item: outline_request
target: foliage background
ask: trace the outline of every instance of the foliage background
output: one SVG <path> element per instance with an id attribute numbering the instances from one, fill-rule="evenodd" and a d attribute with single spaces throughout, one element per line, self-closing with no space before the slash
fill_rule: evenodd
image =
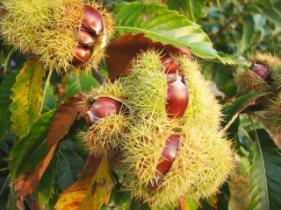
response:
<path id="1" fill-rule="evenodd" d="M 252 118 L 251 114 L 242 113 L 244 107 L 255 100 L 256 94 L 241 96 L 237 96 L 237 88 L 234 78 L 238 65 L 245 68 L 249 65 L 249 60 L 257 51 L 268 52 L 281 56 L 281 0 L 215 0 L 163 0 L 157 1 L 167 5 L 169 9 L 181 14 L 187 19 L 199 24 L 209 37 L 219 55 L 214 54 L 209 48 L 204 46 L 201 50 L 208 53 L 209 59 L 202 59 L 205 55 L 197 57 L 202 64 L 203 72 L 207 79 L 214 82 L 214 87 L 224 108 L 225 120 L 225 125 L 233 119 L 233 122 L 227 131 L 236 149 L 237 167 L 233 175 L 216 196 L 203 200 L 201 206 L 191 201 L 186 201 L 186 209 L 247 209 L 276 210 L 281 208 L 281 161 L 280 152 L 262 126 Z M 31 78 L 21 69 L 30 56 L 22 54 L 6 45 L 1 40 L 0 52 L 0 209 L 15 209 L 17 200 L 11 181 L 18 175 L 26 171 L 32 170 L 35 164 L 36 158 L 25 159 L 24 150 L 36 155 L 34 150 L 46 136 L 42 133 L 35 132 L 40 126 L 49 125 L 55 111 L 64 102 L 77 93 L 87 91 L 99 84 L 91 73 L 60 75 L 53 73 L 44 95 L 41 107 L 32 107 L 33 101 L 24 101 L 24 96 L 18 95 L 20 102 L 13 108 L 12 104 L 15 97 L 15 88 L 26 91 L 36 100 L 44 92 L 37 85 L 45 87 L 46 80 L 42 78 Z M 59 144 L 54 157 L 51 163 L 33 195 L 33 199 L 47 209 L 52 209 L 60 194 L 76 181 L 87 157 L 87 151 L 77 138 L 77 132 L 87 128 L 82 122 L 78 121 L 72 126 L 70 131 Z M 102 207 L 104 209 L 144 209 L 149 208 L 139 202 L 131 199 L 130 194 L 122 190 L 122 180 L 117 180 L 122 172 L 115 171 L 113 176 L 116 188 L 111 195 L 109 204 Z M 117 15 L 116 24 L 117 35 L 127 32 L 138 32 L 145 28 L 150 31 L 157 30 L 146 25 L 132 23 L 138 18 L 136 13 L 129 11 L 134 16 L 131 23 L 124 24 L 125 15 L 119 9 L 125 6 L 122 0 L 102 0 L 104 4 Z M 100 70 L 103 76 L 107 76 L 107 68 L 104 62 Z M 12 127 L 19 123 L 18 127 L 23 126 L 24 135 Z M 23 89 L 28 79 L 36 86 Z M 20 143 L 23 137 L 30 141 L 29 147 Z M 25 116 L 25 109 L 38 114 L 39 115 Z M 19 81 L 20 74 L 24 75 L 29 78 Z M 20 163 L 16 159 L 21 156 L 20 149 L 24 152 Z M 153 40 L 161 41 L 161 36 L 157 37 L 150 36 Z M 175 38 L 170 43 L 176 42 Z M 132 28 L 121 28 L 126 26 Z"/>

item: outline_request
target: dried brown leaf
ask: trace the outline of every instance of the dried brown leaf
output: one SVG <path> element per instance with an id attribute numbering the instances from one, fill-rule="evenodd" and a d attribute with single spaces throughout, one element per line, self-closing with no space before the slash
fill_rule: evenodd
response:
<path id="1" fill-rule="evenodd" d="M 22 199 L 33 192 L 43 175 L 50 163 L 53 157 L 56 150 L 57 146 L 60 141 L 69 131 L 71 127 L 75 121 L 79 116 L 80 110 L 78 103 L 83 100 L 83 96 L 79 95 L 75 95 L 67 102 L 60 107 L 50 125 L 48 134 L 46 138 L 46 142 L 49 147 L 46 155 L 39 164 L 38 164 L 33 172 L 29 174 L 21 174 L 15 184 L 15 190 L 18 198 Z"/>
<path id="2" fill-rule="evenodd" d="M 107 47 L 107 59 L 106 59 L 108 67 L 109 73 L 109 78 L 112 80 L 119 76 L 125 76 L 129 74 L 130 70 L 129 66 L 132 59 L 136 57 L 140 52 L 152 49 L 156 50 L 162 53 L 163 55 L 168 54 L 177 54 L 175 55 L 182 54 L 191 57 L 191 51 L 188 49 L 164 44 L 159 42 L 155 42 L 141 34 L 136 35 L 128 34 L 122 36 L 118 38 L 112 43 Z"/>

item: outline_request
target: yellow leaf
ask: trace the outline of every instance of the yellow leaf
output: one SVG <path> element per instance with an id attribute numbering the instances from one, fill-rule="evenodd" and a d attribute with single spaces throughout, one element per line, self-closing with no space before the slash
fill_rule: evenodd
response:
<path id="1" fill-rule="evenodd" d="M 55 207 L 56 210 L 96 210 L 100 209 L 102 205 L 108 202 L 110 197 L 111 192 L 114 186 L 114 183 L 111 174 L 111 170 L 109 166 L 109 161 L 105 156 L 102 160 L 100 159 L 95 159 L 94 157 L 90 156 L 87 161 L 85 168 L 84 168 L 78 181 L 76 182 L 69 188 L 61 194 L 59 199 Z"/>
<path id="2" fill-rule="evenodd" d="M 30 127 L 40 116 L 40 109 L 43 97 L 41 88 L 42 80 L 44 73 L 42 65 L 32 59 L 31 61 L 27 62 L 24 66 L 20 71 L 16 78 L 16 81 L 12 88 L 12 93 L 11 97 L 12 101 L 10 108 L 11 113 L 12 127 L 13 132 L 20 138 L 22 138 L 28 134 Z"/>

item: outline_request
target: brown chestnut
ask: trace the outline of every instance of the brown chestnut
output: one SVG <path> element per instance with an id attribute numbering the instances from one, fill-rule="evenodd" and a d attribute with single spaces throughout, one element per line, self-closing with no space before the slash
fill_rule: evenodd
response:
<path id="1" fill-rule="evenodd" d="M 267 65 L 262 63 L 256 63 L 251 67 L 251 71 L 252 71 L 257 75 L 263 79 L 266 79 L 269 75 L 271 72 L 271 71 Z"/>
<path id="2" fill-rule="evenodd" d="M 182 117 L 188 105 L 189 99 L 189 94 L 188 90 L 186 86 L 183 82 L 181 77 L 179 76 L 175 76 L 171 78 L 173 79 L 169 81 L 168 82 L 167 99 L 166 108 L 168 116 L 168 117 L 173 118 L 177 118 Z"/>
<path id="3" fill-rule="evenodd" d="M 85 117 L 86 123 L 90 125 L 91 124 L 99 120 L 100 119 L 105 117 L 119 114 L 121 110 L 122 104 L 121 102 L 109 97 L 98 97 L 93 104 Z"/>
<path id="4" fill-rule="evenodd" d="M 161 175 L 165 175 L 170 169 L 174 160 L 175 160 L 178 149 L 178 148 L 180 141 L 180 137 L 179 135 L 173 134 L 167 139 L 166 144 L 162 152 L 161 157 L 159 163 L 156 168 L 159 173 L 161 173 Z"/>
<path id="5" fill-rule="evenodd" d="M 104 28 L 104 21 L 102 16 L 97 10 L 90 6 L 86 5 L 85 5 L 83 9 L 83 13 L 84 15 L 82 21 L 82 26 L 92 34 L 97 36 L 103 32 Z"/>
<path id="6" fill-rule="evenodd" d="M 92 52 L 91 50 L 80 45 L 77 45 L 74 52 L 74 57 L 72 61 L 73 64 L 75 65 L 79 65 L 87 63 L 90 59 L 91 58 Z"/>
<path id="7" fill-rule="evenodd" d="M 97 39 L 95 38 L 89 33 L 86 30 L 82 29 L 79 32 L 78 39 L 78 43 L 86 48 L 90 48 L 91 49 L 93 48 L 95 43 L 97 43 Z"/>
<path id="8" fill-rule="evenodd" d="M 179 69 L 179 64 L 170 57 L 167 56 L 163 58 L 162 57 L 161 62 L 165 69 L 165 73 L 169 74 L 172 73 L 176 73 Z"/>

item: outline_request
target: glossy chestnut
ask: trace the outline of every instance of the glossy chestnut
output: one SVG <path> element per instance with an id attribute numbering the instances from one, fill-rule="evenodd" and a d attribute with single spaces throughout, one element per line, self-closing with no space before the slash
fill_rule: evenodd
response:
<path id="1" fill-rule="evenodd" d="M 257 75 L 263 79 L 266 79 L 269 75 L 271 72 L 271 71 L 268 66 L 262 63 L 256 63 L 251 67 L 251 71 L 252 71 Z"/>
<path id="2" fill-rule="evenodd" d="M 170 169 L 175 159 L 177 154 L 178 148 L 180 141 L 180 136 L 175 134 L 173 134 L 167 139 L 166 144 L 162 152 L 160 160 L 156 168 L 158 172 L 162 175 L 165 175 Z"/>
<path id="3" fill-rule="evenodd" d="M 103 32 L 104 28 L 104 21 L 102 16 L 97 10 L 90 6 L 86 5 L 85 5 L 83 9 L 83 13 L 84 15 L 82 19 L 82 26 L 91 33 L 97 36 L 101 34 Z"/>
<path id="4" fill-rule="evenodd" d="M 188 105 L 189 99 L 189 94 L 187 86 L 183 83 L 181 76 L 176 75 L 175 77 L 174 73 L 172 79 L 168 80 L 167 100 L 166 104 L 166 108 L 168 117 L 173 118 L 178 118 L 182 117 Z"/>
<path id="5" fill-rule="evenodd" d="M 100 119 L 105 117 L 119 114 L 121 110 L 122 104 L 121 102 L 109 97 L 98 97 L 93 104 L 85 117 L 86 123 L 90 125 L 91 124 L 99 120 Z"/>
<path id="6" fill-rule="evenodd" d="M 90 33 L 83 29 L 82 28 L 79 32 L 78 39 L 78 43 L 86 48 L 92 49 L 97 42 L 97 39 L 93 37 L 94 36 L 90 34 Z"/>
<path id="7" fill-rule="evenodd" d="M 179 65 L 173 58 L 169 57 L 165 56 L 167 57 L 163 57 L 161 60 L 162 65 L 164 66 L 165 72 L 166 74 L 175 73 L 179 70 L 180 66 Z"/>
<path id="8" fill-rule="evenodd" d="M 77 45 L 75 48 L 74 52 L 74 56 L 72 62 L 75 65 L 79 65 L 87 63 L 90 59 L 92 54 L 92 51 L 91 50 L 80 45 Z"/>

